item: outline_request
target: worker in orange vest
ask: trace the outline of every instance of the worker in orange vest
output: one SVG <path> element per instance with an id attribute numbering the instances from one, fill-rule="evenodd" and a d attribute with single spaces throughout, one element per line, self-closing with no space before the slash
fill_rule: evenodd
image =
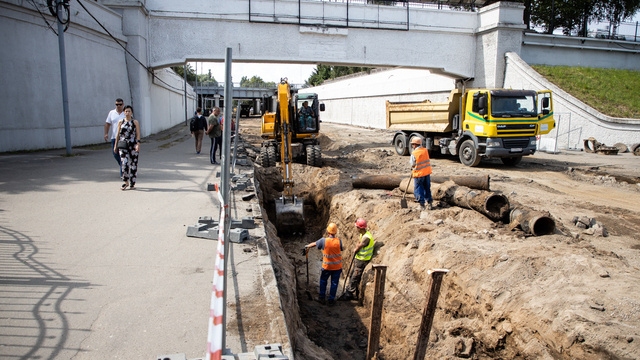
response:
<path id="1" fill-rule="evenodd" d="M 319 297 L 315 299 L 323 304 L 330 306 L 334 305 L 336 301 L 336 295 L 340 277 L 342 270 L 342 258 L 341 254 L 343 247 L 341 240 L 336 237 L 338 230 L 336 223 L 330 223 L 326 230 L 329 235 L 305 246 L 302 253 L 305 254 L 312 247 L 316 247 L 323 252 L 323 261 L 321 275 L 319 285 Z M 327 280 L 331 276 L 331 285 L 328 300 L 326 300 L 326 292 Z"/>
<path id="2" fill-rule="evenodd" d="M 412 173 L 414 180 L 414 195 L 419 204 L 420 210 L 432 210 L 432 204 L 433 200 L 430 188 L 430 174 L 432 173 L 428 151 L 426 148 L 422 147 L 422 139 L 416 136 L 411 139 L 411 146 L 413 150 L 411 156 L 410 162 L 412 169 Z M 427 204 L 425 208 L 425 200 Z"/>

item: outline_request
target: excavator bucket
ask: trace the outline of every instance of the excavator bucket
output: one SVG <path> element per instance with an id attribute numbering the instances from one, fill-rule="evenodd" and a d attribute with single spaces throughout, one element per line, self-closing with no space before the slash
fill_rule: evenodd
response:
<path id="1" fill-rule="evenodd" d="M 282 197 L 276 201 L 276 228 L 280 234 L 290 234 L 294 232 L 304 232 L 305 230 L 303 208 L 304 198 L 298 198 L 294 196 L 293 199 Z"/>

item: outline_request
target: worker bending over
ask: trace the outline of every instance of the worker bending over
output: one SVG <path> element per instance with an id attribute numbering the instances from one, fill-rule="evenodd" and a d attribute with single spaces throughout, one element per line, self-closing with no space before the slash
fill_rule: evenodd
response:
<path id="1" fill-rule="evenodd" d="M 414 195 L 419 204 L 421 210 L 425 210 L 425 199 L 427 203 L 426 208 L 428 210 L 432 210 L 432 196 L 430 188 L 430 174 L 432 173 L 428 151 L 426 148 L 422 147 L 422 140 L 416 136 L 411 141 L 412 152 L 410 162 L 412 168 L 412 172 L 414 180 Z"/>
<path id="2" fill-rule="evenodd" d="M 371 233 L 367 229 L 367 221 L 359 217 L 355 223 L 356 228 L 360 235 L 359 242 L 354 251 L 354 272 L 348 285 L 346 292 L 338 299 L 346 301 L 359 298 L 359 287 L 364 270 L 372 258 L 374 246 L 374 241 Z"/>
<path id="3" fill-rule="evenodd" d="M 342 269 L 342 261 L 341 252 L 343 249 L 342 242 L 336 236 L 338 229 L 336 223 L 330 223 L 326 229 L 328 236 L 305 246 L 303 250 L 303 255 L 312 247 L 316 247 L 323 252 L 323 261 L 321 275 L 319 285 L 319 296 L 316 300 L 325 305 L 327 279 L 331 276 L 331 286 L 328 300 L 326 304 L 332 307 L 335 303 L 335 299 Z"/>

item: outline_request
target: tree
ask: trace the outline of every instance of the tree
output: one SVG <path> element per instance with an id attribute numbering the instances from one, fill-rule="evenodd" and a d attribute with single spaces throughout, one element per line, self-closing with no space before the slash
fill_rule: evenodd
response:
<path id="1" fill-rule="evenodd" d="M 314 70 L 308 80 L 305 81 L 304 87 L 315 86 L 319 85 L 325 80 L 330 79 L 334 79 L 338 77 L 365 71 L 369 72 L 374 68 L 366 67 L 358 67 L 338 66 L 334 66 L 319 64 Z"/>
<path id="2" fill-rule="evenodd" d="M 243 76 L 240 82 L 240 86 L 243 87 L 263 87 L 261 88 L 270 87 L 276 87 L 276 86 L 275 82 L 265 82 L 261 77 L 257 76 L 254 75 L 251 79 L 248 79 L 247 76 Z"/>
<path id="3" fill-rule="evenodd" d="M 196 79 L 195 71 L 194 70 L 191 66 L 191 65 L 187 63 L 187 81 L 190 82 L 194 82 Z M 171 67 L 171 69 L 184 79 L 184 66 L 175 66 Z"/>

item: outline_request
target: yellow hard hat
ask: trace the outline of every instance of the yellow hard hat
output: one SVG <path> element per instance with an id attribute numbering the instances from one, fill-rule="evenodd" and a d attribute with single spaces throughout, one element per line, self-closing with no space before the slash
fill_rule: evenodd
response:
<path id="1" fill-rule="evenodd" d="M 337 233 L 338 229 L 336 224 L 334 223 L 330 223 L 327 227 L 327 233 L 335 235 Z"/>

